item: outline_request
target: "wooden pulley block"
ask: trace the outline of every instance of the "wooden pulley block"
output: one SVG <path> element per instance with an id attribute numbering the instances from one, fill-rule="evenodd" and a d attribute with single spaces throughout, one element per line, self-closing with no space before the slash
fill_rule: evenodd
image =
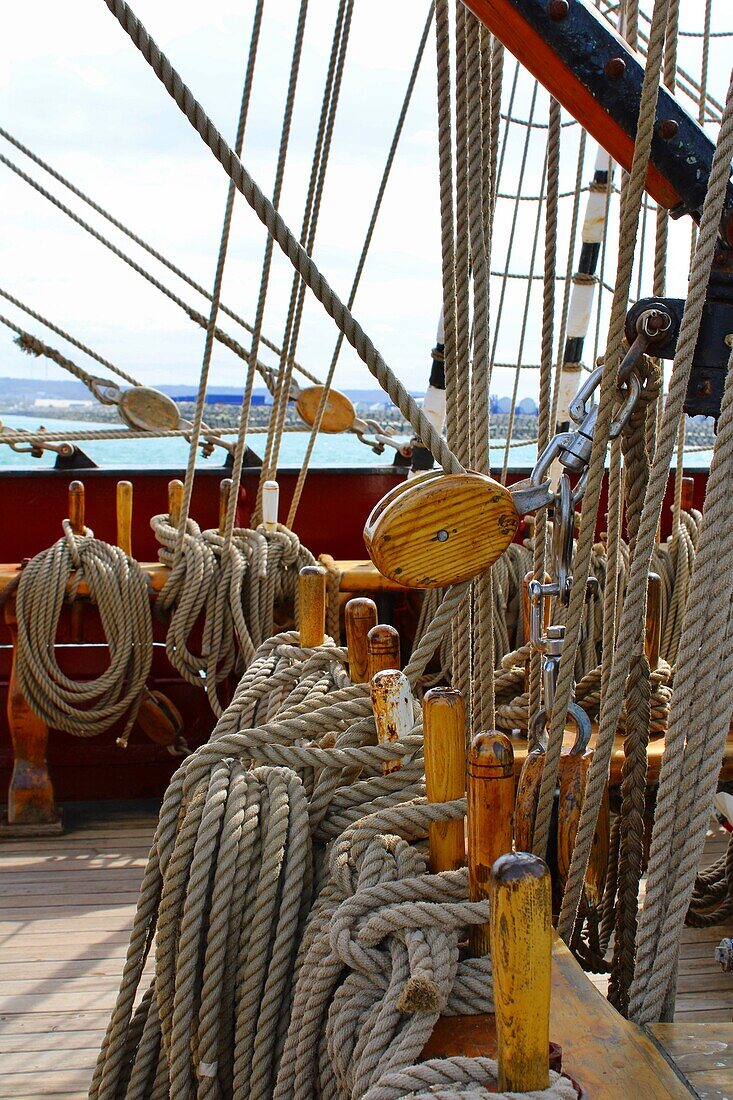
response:
<path id="1" fill-rule="evenodd" d="M 354 405 L 347 396 L 331 388 L 325 407 L 323 416 L 318 430 L 325 433 L 339 433 L 349 430 L 356 419 L 356 411 Z M 316 417 L 322 398 L 324 387 L 319 385 L 314 385 L 301 390 L 296 401 L 296 408 L 299 415 L 304 422 L 311 426 L 315 423 Z"/>
<path id="2" fill-rule="evenodd" d="M 502 555 L 514 538 L 520 520 L 510 491 L 486 475 L 473 472 L 454 474 L 430 471 L 392 489 L 373 509 L 365 525 L 364 540 L 372 561 L 381 574 L 408 588 L 437 588 L 469 580 L 482 574 Z"/>
<path id="3" fill-rule="evenodd" d="M 558 884 L 560 891 L 564 890 L 574 849 L 583 802 L 587 777 L 594 751 L 588 749 L 584 754 L 574 756 L 570 754 L 561 757 L 559 772 L 557 859 Z M 585 899 L 592 908 L 598 908 L 602 900 L 608 864 L 610 833 L 610 809 L 608 785 L 604 792 L 585 879 Z"/>
<path id="4" fill-rule="evenodd" d="M 527 754 L 518 779 L 515 800 L 515 828 L 514 833 L 516 851 L 531 851 L 535 821 L 545 757 L 545 748 L 540 746 L 533 749 Z"/>
<path id="5" fill-rule="evenodd" d="M 181 714 L 169 698 L 161 692 L 157 691 L 146 690 L 137 715 L 137 724 L 150 739 L 155 743 L 165 747 L 174 745 L 183 732 L 183 720 Z"/>
<path id="6" fill-rule="evenodd" d="M 122 391 L 118 403 L 119 414 L 129 427 L 135 430 L 152 431 L 170 431 L 179 427 L 180 415 L 178 407 L 173 399 L 158 390 L 143 386 L 136 386 Z"/>

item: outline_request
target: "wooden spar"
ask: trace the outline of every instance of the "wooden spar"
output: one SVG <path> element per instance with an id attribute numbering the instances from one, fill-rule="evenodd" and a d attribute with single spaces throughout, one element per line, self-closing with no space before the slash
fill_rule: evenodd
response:
<path id="1" fill-rule="evenodd" d="M 661 579 L 658 574 L 649 571 L 648 575 L 645 629 L 645 652 L 651 671 L 655 670 L 659 663 L 661 638 Z"/>
<path id="2" fill-rule="evenodd" d="M 413 707 L 411 690 L 406 676 L 397 669 L 383 669 L 375 674 L 371 681 L 370 693 L 379 744 L 383 744 L 402 740 L 410 734 L 413 724 Z M 386 775 L 400 769 L 401 759 L 384 761 L 382 772 Z"/>
<path id="3" fill-rule="evenodd" d="M 425 777 L 428 803 L 440 803 L 462 798 L 466 789 L 466 763 L 465 744 L 466 738 L 465 709 L 462 697 L 458 690 L 446 687 L 430 689 L 424 696 L 423 708 Z M 431 823 L 429 827 L 430 866 L 433 873 L 461 868 L 465 861 L 465 840 L 464 819 L 462 815 L 454 820 Z"/>
<path id="4" fill-rule="evenodd" d="M 131 481 L 124 480 L 117 483 L 116 492 L 116 523 L 117 527 L 116 536 L 117 546 L 127 555 L 132 557 L 132 522 L 133 488 Z"/>
<path id="5" fill-rule="evenodd" d="M 177 528 L 179 524 L 180 520 L 184 488 L 183 483 L 177 479 L 172 479 L 168 485 L 168 504 L 169 522 L 173 527 Z"/>
<path id="6" fill-rule="evenodd" d="M 534 855 L 518 852 L 504 855 L 494 863 L 491 875 L 491 952 L 493 967 L 493 985 L 499 1067 L 498 1092 L 526 1092 L 546 1089 L 549 1085 L 549 1030 L 552 939 L 550 874 L 544 862 Z"/>
<path id="7" fill-rule="evenodd" d="M 369 681 L 369 666 L 368 633 L 377 623 L 377 607 L 373 600 L 363 597 L 355 597 L 347 602 L 344 613 L 350 676 L 352 683 L 365 683 Z"/>
<path id="8" fill-rule="evenodd" d="M 579 76 L 559 57 L 546 38 L 522 13 L 518 4 L 512 0 L 462 0 L 465 4 L 514 56 L 626 171 L 631 167 L 634 145 L 634 139 L 599 102 Z M 680 204 L 682 197 L 656 166 L 650 162 L 647 174 L 646 189 L 655 200 L 668 209 L 672 209 Z M 614 40 L 614 49 L 626 66 L 636 58 L 625 42 L 608 27 L 608 38 Z"/>
<path id="9" fill-rule="evenodd" d="M 224 537 L 226 529 L 226 520 L 230 494 L 232 486 L 232 481 L 229 477 L 220 481 L 219 494 L 219 507 L 218 532 L 221 537 Z"/>
<path id="10" fill-rule="evenodd" d="M 277 481 L 273 480 L 268 480 L 263 484 L 262 499 L 262 516 L 264 529 L 268 533 L 272 533 L 276 531 L 278 522 L 279 502 L 279 486 Z"/>
<path id="11" fill-rule="evenodd" d="M 489 898 L 491 889 L 491 868 L 499 857 L 512 850 L 514 782 L 513 749 L 507 736 L 496 731 L 478 733 L 471 742 L 468 758 L 467 803 L 468 835 L 468 875 L 469 897 L 473 902 Z M 470 953 L 474 957 L 482 957 L 490 952 L 490 928 L 488 923 L 483 925 L 472 925 L 469 932 Z"/>
<path id="12" fill-rule="evenodd" d="M 376 673 L 384 669 L 400 669 L 400 639 L 397 630 L 392 626 L 385 624 L 379 624 L 368 630 L 367 641 L 369 661 L 369 680 L 373 679 Z"/>
<path id="13" fill-rule="evenodd" d="M 324 641 L 325 631 L 326 583 L 326 571 L 321 565 L 303 566 L 299 571 L 298 588 L 300 643 L 303 648 L 310 648 L 322 645 Z"/>

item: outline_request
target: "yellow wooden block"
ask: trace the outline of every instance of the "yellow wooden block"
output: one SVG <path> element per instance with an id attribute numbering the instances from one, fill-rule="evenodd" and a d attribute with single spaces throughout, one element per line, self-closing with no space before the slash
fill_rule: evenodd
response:
<path id="1" fill-rule="evenodd" d="M 435 588 L 465 581 L 482 574 L 501 556 L 513 539 L 519 520 L 510 491 L 486 475 L 473 472 L 450 474 L 431 471 L 391 490 L 372 510 L 364 529 L 365 544 L 372 560 L 380 572 L 401 585 L 411 588 Z"/>

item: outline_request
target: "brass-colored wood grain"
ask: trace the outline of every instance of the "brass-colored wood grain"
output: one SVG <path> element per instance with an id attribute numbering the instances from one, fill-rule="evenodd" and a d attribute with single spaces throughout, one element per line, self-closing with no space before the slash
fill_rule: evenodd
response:
<path id="1" fill-rule="evenodd" d="M 177 528 L 180 520 L 183 498 L 184 487 L 182 482 L 178 479 L 172 479 L 168 485 L 168 505 L 169 521 L 172 526 Z"/>
<path id="2" fill-rule="evenodd" d="M 398 631 L 392 626 L 387 624 L 379 624 L 368 630 L 367 641 L 369 664 L 369 680 L 373 678 L 376 673 L 384 669 L 400 669 L 400 640 Z"/>
<path id="3" fill-rule="evenodd" d="M 349 429 L 356 418 L 356 412 L 353 404 L 347 396 L 331 388 L 319 429 L 325 433 L 339 433 Z M 312 426 L 315 422 L 317 411 L 320 404 L 323 392 L 323 386 L 314 385 L 301 390 L 296 402 L 296 408 L 299 415 L 306 423 Z"/>
<path id="4" fill-rule="evenodd" d="M 464 702 L 458 690 L 444 687 L 430 689 L 425 695 L 423 704 L 424 755 L 427 802 L 439 803 L 462 798 L 466 790 L 466 727 Z M 435 873 L 462 867 L 465 861 L 465 832 L 463 817 L 451 821 L 431 823 L 429 827 L 430 869 Z"/>
<path id="5" fill-rule="evenodd" d="M 303 566 L 299 573 L 298 585 L 299 595 L 299 626 L 301 647 L 308 648 L 323 645 L 325 630 L 326 583 L 327 572 L 321 565 Z"/>
<path id="6" fill-rule="evenodd" d="M 116 490 L 116 505 L 117 545 L 127 556 L 132 556 L 132 523 L 133 487 L 130 481 L 123 480 L 117 483 Z"/>
<path id="7" fill-rule="evenodd" d="M 442 587 L 470 579 L 486 571 L 504 552 L 516 533 L 519 519 L 509 490 L 485 475 L 470 472 L 462 474 L 437 474 L 431 472 L 413 479 L 398 491 L 391 491 L 373 510 L 364 529 L 364 538 L 370 557 L 380 572 L 401 585 L 412 588 Z"/>
<path id="8" fill-rule="evenodd" d="M 177 428 L 180 421 L 179 409 L 174 400 L 165 394 L 150 387 L 138 386 L 122 391 L 118 407 L 120 414 L 130 427 L 139 430 L 171 431 Z"/>
<path id="9" fill-rule="evenodd" d="M 468 865 L 469 899 L 477 901 L 489 898 L 491 890 L 491 870 L 496 860 L 512 850 L 514 795 L 513 749 L 508 737 L 496 730 L 478 733 L 471 741 L 468 757 L 467 778 Z M 490 929 L 488 924 L 471 927 L 469 931 L 469 947 L 472 957 L 482 957 L 490 952 Z"/>
<path id="10" fill-rule="evenodd" d="M 491 947 L 499 1071 L 498 1090 L 521 1092 L 546 1089 L 549 1084 L 549 1039 L 552 939 L 550 874 L 542 859 L 524 852 L 503 855 L 493 866 L 491 888 Z"/>
<path id="11" fill-rule="evenodd" d="M 85 488 L 81 481 L 75 480 L 70 483 L 68 491 L 68 516 L 72 531 L 78 535 L 83 535 L 85 526 Z"/>
<path id="12" fill-rule="evenodd" d="M 366 683 L 369 679 L 369 657 L 367 636 L 372 627 L 377 626 L 377 607 L 373 600 L 365 597 L 356 597 L 349 600 L 345 607 L 344 614 L 350 677 L 353 683 Z"/>
<path id="13" fill-rule="evenodd" d="M 226 519 L 229 502 L 229 498 L 232 486 L 232 479 L 226 478 L 220 482 L 219 493 L 219 508 L 218 531 L 220 536 L 224 536 L 226 528 Z"/>

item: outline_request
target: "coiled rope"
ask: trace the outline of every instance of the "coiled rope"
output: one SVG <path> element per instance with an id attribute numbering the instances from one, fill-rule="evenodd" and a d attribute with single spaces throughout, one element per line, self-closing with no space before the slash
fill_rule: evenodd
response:
<path id="1" fill-rule="evenodd" d="M 102 733 L 126 715 L 123 740 L 133 727 L 152 662 L 153 642 L 148 580 L 139 564 L 118 548 L 97 539 L 87 527 L 83 535 L 74 534 L 68 519 L 63 522 L 64 537 L 29 561 L 21 573 L 16 600 L 17 625 L 16 666 L 19 686 L 29 705 L 48 725 L 85 738 Z M 78 681 L 69 677 L 57 663 L 56 638 L 65 599 L 76 600 L 80 584 L 86 584 L 90 599 L 96 604 L 109 650 L 109 666 L 97 679 Z"/>

